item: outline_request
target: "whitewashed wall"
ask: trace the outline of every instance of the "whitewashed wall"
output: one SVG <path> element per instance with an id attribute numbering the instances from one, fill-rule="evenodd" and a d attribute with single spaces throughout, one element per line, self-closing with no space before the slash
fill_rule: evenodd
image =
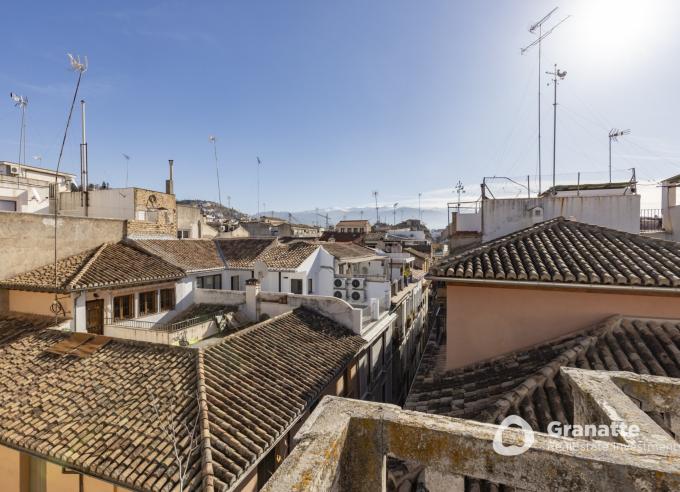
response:
<path id="1" fill-rule="evenodd" d="M 533 225 L 534 221 L 530 210 L 535 207 L 543 207 L 543 220 L 547 220 L 561 216 L 583 222 L 632 233 L 639 234 L 640 202 L 640 195 L 618 195 L 616 196 L 570 197 L 551 197 L 524 199 L 491 199 L 483 201 L 483 241 L 488 241 L 517 231 Z"/>

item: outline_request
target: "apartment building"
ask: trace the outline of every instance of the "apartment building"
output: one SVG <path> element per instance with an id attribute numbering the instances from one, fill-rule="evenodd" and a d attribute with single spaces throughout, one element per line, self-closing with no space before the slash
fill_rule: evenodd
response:
<path id="1" fill-rule="evenodd" d="M 63 172 L 57 172 L 49 169 L 4 161 L 0 161 L 0 211 L 46 214 L 50 211 L 50 198 L 54 198 L 55 182 L 57 192 L 70 191 L 75 185 L 75 175 Z"/>

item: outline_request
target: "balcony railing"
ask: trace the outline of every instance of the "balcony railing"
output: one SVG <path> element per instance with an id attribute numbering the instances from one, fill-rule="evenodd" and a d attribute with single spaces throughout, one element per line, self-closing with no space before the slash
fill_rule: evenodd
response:
<path id="1" fill-rule="evenodd" d="M 224 315 L 234 309 L 225 309 L 219 311 L 190 318 L 172 323 L 153 322 L 135 319 L 120 319 L 120 320 L 108 318 L 105 321 L 105 325 L 110 325 L 141 330 L 149 330 L 162 331 L 170 333 L 179 331 L 189 327 L 197 325 Z"/>
<path id="2" fill-rule="evenodd" d="M 640 232 L 655 232 L 663 230 L 662 223 L 662 216 L 661 209 L 641 209 L 640 214 Z"/>

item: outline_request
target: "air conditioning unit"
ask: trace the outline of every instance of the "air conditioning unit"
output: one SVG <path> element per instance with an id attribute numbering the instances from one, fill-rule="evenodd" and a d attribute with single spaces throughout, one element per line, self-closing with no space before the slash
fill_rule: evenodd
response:
<path id="1" fill-rule="evenodd" d="M 334 297 L 345 300 L 347 299 L 347 291 L 345 290 L 335 290 L 333 294 Z"/>
<path id="2" fill-rule="evenodd" d="M 343 278 L 335 278 L 333 282 L 333 285 L 335 289 L 343 289 L 347 286 L 346 285 L 347 280 Z"/>
<path id="3" fill-rule="evenodd" d="M 10 166 L 9 167 L 9 174 L 14 175 L 19 175 L 20 173 L 20 168 L 21 167 L 12 165 Z"/>
<path id="4" fill-rule="evenodd" d="M 349 293 L 349 298 L 350 302 L 359 302 L 364 300 L 365 298 L 365 292 L 362 290 L 351 290 Z"/>
<path id="5" fill-rule="evenodd" d="M 350 280 L 350 285 L 352 289 L 363 289 L 364 287 L 365 279 L 361 278 L 354 278 Z"/>

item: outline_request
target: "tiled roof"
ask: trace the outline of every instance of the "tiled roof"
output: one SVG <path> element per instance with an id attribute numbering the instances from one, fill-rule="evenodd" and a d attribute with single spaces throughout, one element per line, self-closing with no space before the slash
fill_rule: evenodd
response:
<path id="1" fill-rule="evenodd" d="M 572 335 L 480 363 L 446 372 L 437 370 L 440 351 L 436 343 L 430 341 L 405 406 L 409 409 L 424 412 L 498 423 L 510 414 L 520 415 L 536 430 L 546 432 L 548 423 L 555 420 L 567 424 L 573 424 L 571 392 L 567 382 L 560 376 L 560 367 L 576 367 L 585 369 L 622 371 L 680 378 L 680 320 L 622 318 L 615 316 L 596 326 Z"/>
<path id="2" fill-rule="evenodd" d="M 49 264 L 4 280 L 0 280 L 0 288 L 54 292 L 69 292 L 95 288 L 130 286 L 168 280 L 173 280 L 186 276 L 182 270 L 155 256 L 143 252 L 123 243 L 107 244 L 57 261 L 57 288 L 54 282 L 54 264 Z"/>
<path id="3" fill-rule="evenodd" d="M 373 232 L 367 232 L 364 238 L 364 242 L 376 242 L 384 240 L 388 232 L 384 231 L 377 231 Z"/>
<path id="4" fill-rule="evenodd" d="M 318 244 L 306 242 L 295 242 L 287 244 L 275 246 L 264 251 L 258 258 L 266 264 L 268 268 L 275 270 L 293 270 L 300 266 L 319 246 Z"/>
<path id="5" fill-rule="evenodd" d="M 158 256 L 169 263 L 182 269 L 186 272 L 192 272 L 224 269 L 225 265 L 221 258 L 214 241 L 201 239 L 172 239 L 168 240 L 138 240 L 133 243 L 151 254 Z"/>
<path id="6" fill-rule="evenodd" d="M 253 269 L 255 261 L 266 249 L 276 244 L 276 238 L 227 238 L 215 240 L 221 255 L 226 263 L 228 268 L 239 269 Z"/>
<path id="7" fill-rule="evenodd" d="M 290 313 L 282 315 L 228 337 L 224 343 L 206 350 L 204 360 L 205 383 L 207 390 L 208 416 L 211 432 L 210 443 L 217 487 L 231 485 L 292 425 L 319 396 L 321 391 L 342 371 L 364 345 L 364 340 L 326 318 L 311 311 L 299 308 Z"/>
<path id="8" fill-rule="evenodd" d="M 323 248 L 336 258 L 341 259 L 348 259 L 371 258 L 377 256 L 374 250 L 352 243 L 348 243 L 328 242 L 326 243 L 320 243 Z"/>
<path id="9" fill-rule="evenodd" d="M 559 217 L 489 242 L 465 252 L 431 269 L 431 274 L 460 279 L 550 282 L 591 285 L 596 284 L 643 287 L 680 287 L 680 244 L 651 238 L 569 220 Z"/>
<path id="10" fill-rule="evenodd" d="M 406 248 L 404 248 L 403 251 L 411 254 L 416 257 L 423 259 L 431 259 L 431 255 L 421 251 L 419 251 L 410 247 Z"/>
<path id="11" fill-rule="evenodd" d="M 55 316 L 45 316 L 12 312 L 0 312 L 0 345 L 8 342 L 20 336 L 26 335 L 40 329 L 49 327 L 54 325 L 55 320 Z"/>
<path id="12" fill-rule="evenodd" d="M 179 453 L 189 460 L 185 490 L 202 490 L 209 483 L 217 490 L 225 490 L 244 474 L 309 407 L 332 380 L 341 373 L 365 343 L 362 339 L 329 319 L 301 308 L 242 331 L 207 349 L 180 348 L 112 339 L 89 357 L 57 356 L 44 351 L 70 335 L 59 331 L 4 327 L 0 319 L 0 444 L 22 449 L 62 463 L 70 468 L 114 482 L 125 487 L 153 491 L 177 490 L 179 481 L 172 441 L 167 432 L 173 427 L 179 432 Z M 203 436 L 201 444 L 190 453 L 188 434 L 182 424 L 192 425 L 196 422 L 195 436 Z"/>
<path id="13" fill-rule="evenodd" d="M 319 239 L 319 240 L 324 242 L 332 240 L 336 242 L 356 242 L 361 240 L 365 234 L 363 233 L 346 232 L 330 231 L 324 231 Z"/>

